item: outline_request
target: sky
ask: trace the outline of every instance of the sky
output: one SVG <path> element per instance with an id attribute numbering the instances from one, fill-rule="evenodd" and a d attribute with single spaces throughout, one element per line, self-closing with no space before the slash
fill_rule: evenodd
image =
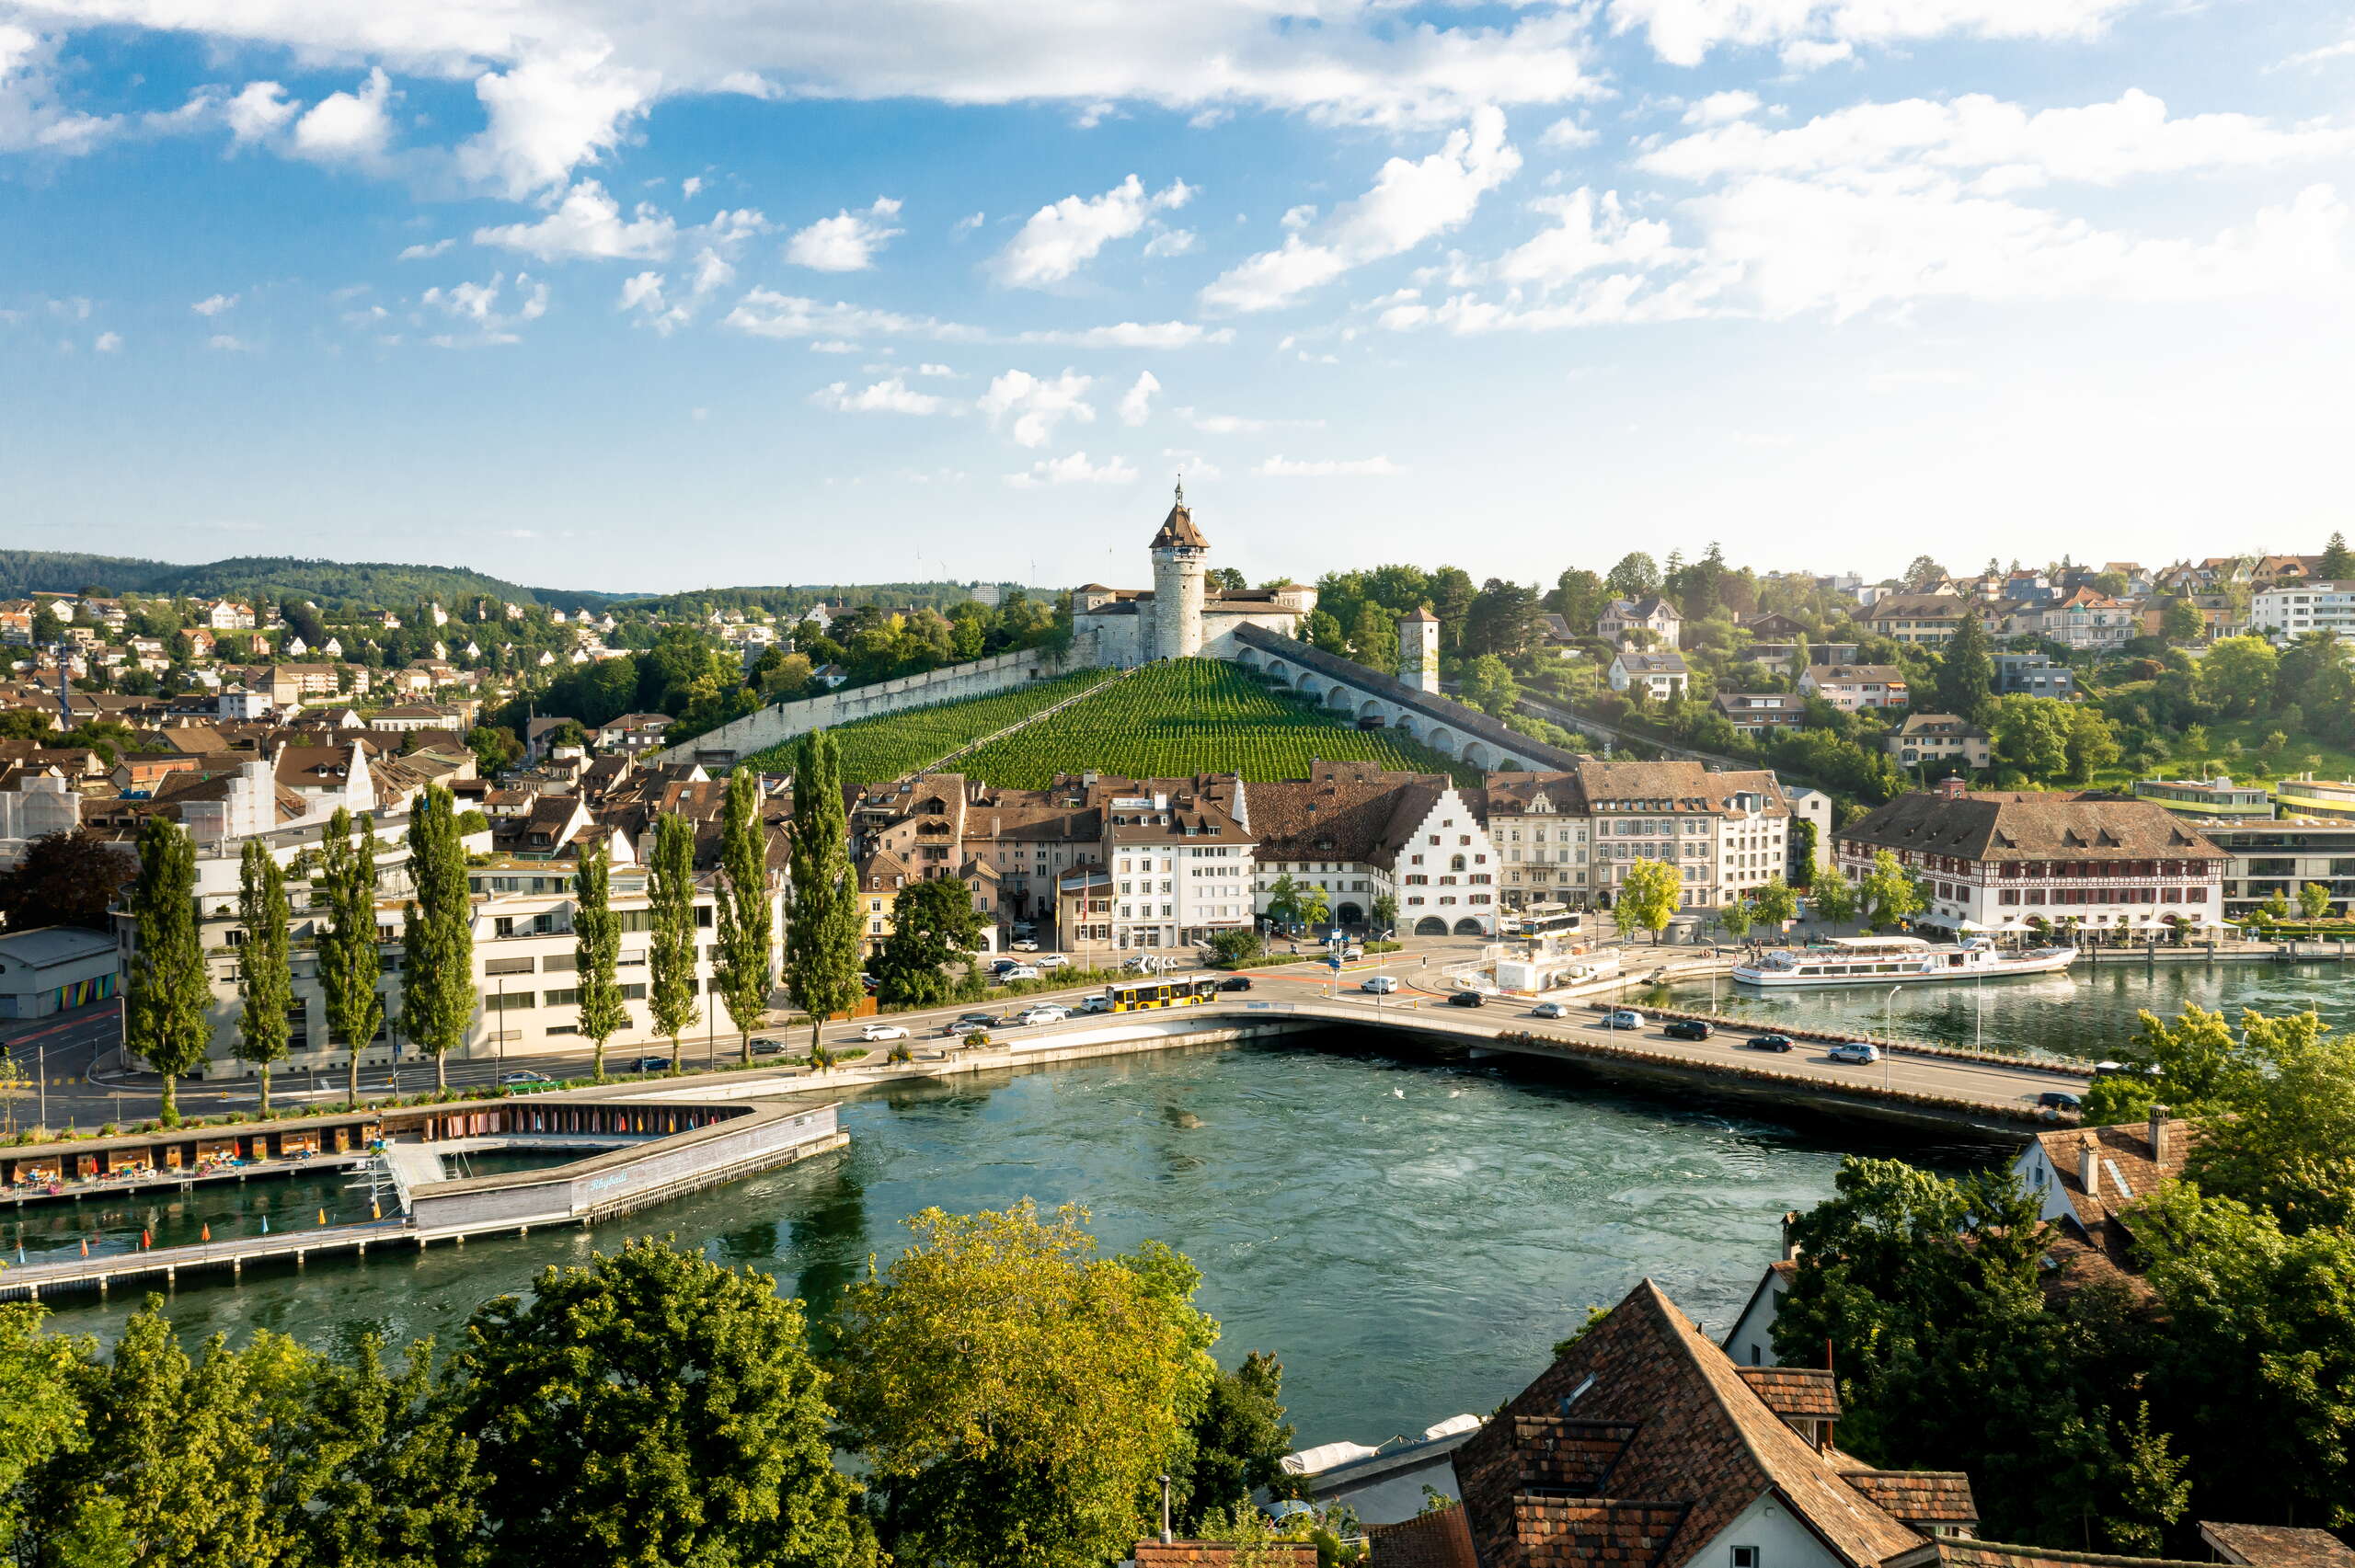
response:
<path id="1" fill-rule="evenodd" d="M 2347 521 L 2355 353 L 2348 203 L 2355 199 L 2355 13 L 2326 0 L 0 0 L 0 545 L 193 559 L 274 554 L 468 566 L 534 585 L 621 591 L 935 578 L 1132 586 L 1178 475 L 1218 563 L 1259 580 L 1400 559 L 1548 584 L 1562 568 L 1720 545 L 1735 565 L 1885 576 L 1925 551 L 1950 566 L 2315 549 Z"/>

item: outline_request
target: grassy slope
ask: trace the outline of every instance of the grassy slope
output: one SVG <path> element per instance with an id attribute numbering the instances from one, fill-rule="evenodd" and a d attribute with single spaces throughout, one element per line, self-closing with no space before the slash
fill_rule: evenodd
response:
<path id="1" fill-rule="evenodd" d="M 935 762 L 959 747 L 1037 712 L 1110 676 L 1110 670 L 1088 670 L 1043 681 L 996 695 L 944 704 L 836 726 L 833 732 L 842 744 L 844 780 L 862 784 L 883 783 Z M 790 770 L 792 741 L 752 755 L 740 762 L 775 773 Z"/>
<path id="2" fill-rule="evenodd" d="M 2161 775 L 2173 778 L 2226 773 L 2241 783 L 2269 782 L 2304 771 L 2308 755 L 2320 759 L 2315 768 L 2317 777 L 2338 780 L 2355 778 L 2355 751 L 2328 746 L 2308 735 L 2291 735 L 2280 756 L 2269 764 L 2260 760 L 2259 752 L 2269 734 L 2284 729 L 2277 716 L 2269 715 L 2249 718 L 2218 720 L 2208 725 L 2207 767 L 2183 753 L 2179 737 L 2175 737 L 2177 754 L 2155 770 L 2142 770 L 2141 776 Z M 2130 789 L 2138 773 L 2120 764 L 2096 773 L 2094 782 L 2102 787 Z M 2244 753 L 2235 759 L 2225 754 L 2228 742 L 2239 741 Z"/>
<path id="3" fill-rule="evenodd" d="M 1304 778 L 1311 760 L 1371 761 L 1389 768 L 1454 774 L 1460 782 L 1477 783 L 1479 774 L 1389 730 L 1359 731 L 1351 720 L 1329 715 L 1267 687 L 1231 665 L 1190 658 L 1152 666 L 1017 735 L 983 748 L 959 763 L 961 772 L 1008 787 L 1041 787 L 1058 772 L 1098 771 L 1139 776 L 1183 776 L 1200 773 L 1239 773 L 1248 780 Z"/>

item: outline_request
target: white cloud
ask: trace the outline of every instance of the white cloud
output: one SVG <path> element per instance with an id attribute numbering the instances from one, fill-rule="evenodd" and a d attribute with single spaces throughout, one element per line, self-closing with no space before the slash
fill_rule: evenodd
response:
<path id="1" fill-rule="evenodd" d="M 1143 426 L 1151 416 L 1152 398 L 1161 390 L 1161 384 L 1150 372 L 1142 372 L 1129 391 L 1124 395 L 1119 406 L 1119 414 L 1123 424 L 1132 427 Z"/>
<path id="2" fill-rule="evenodd" d="M 387 106 L 393 96 L 388 77 L 381 67 L 373 67 L 357 93 L 337 91 L 316 104 L 293 124 L 293 151 L 301 156 L 321 162 L 368 162 L 383 156 L 393 132 Z"/>
<path id="3" fill-rule="evenodd" d="M 1744 119 L 1761 108 L 1761 99 L 1753 93 L 1745 90 L 1734 89 L 1712 93 L 1688 107 L 1682 117 L 1683 123 L 1696 126 L 1718 125 Z"/>
<path id="4" fill-rule="evenodd" d="M 594 179 L 581 181 L 567 190 L 553 211 L 538 222 L 479 228 L 473 235 L 474 243 L 524 252 L 546 261 L 569 258 L 659 259 L 668 256 L 676 245 L 677 228 L 672 220 L 649 204 L 640 203 L 629 219 L 624 219 L 617 200 Z"/>
<path id="5" fill-rule="evenodd" d="M 1288 209 L 1280 218 L 1280 226 L 1288 233 L 1306 228 L 1316 217 L 1320 209 L 1315 204 L 1300 204 Z"/>
<path id="6" fill-rule="evenodd" d="M 783 339 L 817 338 L 854 338 L 867 336 L 912 337 L 944 341 L 981 341 L 985 336 L 977 328 L 928 317 L 916 317 L 836 302 L 829 303 L 757 287 L 744 294 L 725 320 L 725 325 L 751 335 Z"/>
<path id="7" fill-rule="evenodd" d="M 1384 455 L 1355 460 L 1295 461 L 1279 455 L 1268 458 L 1253 468 L 1252 473 L 1267 476 L 1306 477 L 1382 475 L 1401 473 L 1400 467 Z"/>
<path id="8" fill-rule="evenodd" d="M 1066 417 L 1079 423 L 1093 423 L 1096 410 L 1085 399 L 1095 379 L 1068 369 L 1051 381 L 1015 369 L 996 376 L 976 405 L 994 427 L 1012 416 L 1011 436 L 1017 444 L 1028 447 L 1042 446 Z"/>
<path id="9" fill-rule="evenodd" d="M 1038 210 L 993 261 L 992 271 L 1000 282 L 1014 287 L 1040 288 L 1063 281 L 1095 258 L 1108 243 L 1137 234 L 1152 212 L 1183 207 L 1195 192 L 1180 179 L 1148 196 L 1137 176 L 1131 174 L 1116 188 L 1092 199 L 1073 195 Z"/>
<path id="10" fill-rule="evenodd" d="M 216 316 L 234 307 L 238 301 L 238 295 L 215 293 L 192 304 L 190 308 L 197 314 L 208 317 Z"/>
<path id="11" fill-rule="evenodd" d="M 612 44 L 601 35 L 590 33 L 554 53 L 536 53 L 517 39 L 509 42 L 523 57 L 507 71 L 484 72 L 475 85 L 487 117 L 487 127 L 458 150 L 463 170 L 520 199 L 565 183 L 578 164 L 596 161 L 622 140 L 629 126 L 645 112 L 661 80 L 661 72 L 615 63 Z M 577 24 L 553 30 L 578 32 Z"/>
<path id="12" fill-rule="evenodd" d="M 879 198 L 869 208 L 856 213 L 844 209 L 834 217 L 818 221 L 795 234 L 786 246 L 787 261 L 813 269 L 836 272 L 866 270 L 872 266 L 874 253 L 904 231 L 889 225 L 902 205 L 895 199 Z"/>
<path id="13" fill-rule="evenodd" d="M 210 349 L 233 352 L 247 351 L 249 346 L 233 335 L 225 334 L 214 334 L 207 339 L 207 346 Z"/>
<path id="14" fill-rule="evenodd" d="M 10 19 L 0 17 L 0 152 L 44 153 L 71 155 L 86 153 L 112 135 L 121 124 L 117 118 L 92 116 L 59 102 L 53 73 L 60 40 L 40 35 Z"/>
<path id="15" fill-rule="evenodd" d="M 2062 40 L 2093 36 L 2137 0 L 1610 0 L 1610 17 L 1614 32 L 1643 31 L 1655 53 L 1671 64 L 1695 65 L 1720 46 L 1783 47 L 1802 41 L 1829 46 L 1893 43 L 1948 35 L 1997 39 Z"/>
<path id="16" fill-rule="evenodd" d="M 1551 122 L 1541 134 L 1539 140 L 1543 146 L 1559 149 L 1580 149 L 1593 145 L 1600 141 L 1600 132 L 1580 123 L 1575 118 L 1565 118 Z"/>
<path id="17" fill-rule="evenodd" d="M 700 176 L 690 176 L 682 180 L 681 189 L 683 198 L 691 199 L 697 195 L 706 183 Z"/>
<path id="18" fill-rule="evenodd" d="M 453 348 L 507 345 L 521 341 L 516 328 L 545 315 L 550 300 L 546 283 L 534 281 L 527 273 L 519 272 L 513 277 L 514 303 L 511 307 L 503 303 L 510 281 L 504 273 L 497 273 L 484 283 L 464 282 L 446 288 L 429 288 L 419 298 L 426 310 L 450 318 L 460 330 L 436 334 L 428 338 L 435 347 Z"/>
<path id="19" fill-rule="evenodd" d="M 432 258 L 447 252 L 455 243 L 454 239 L 444 238 L 434 242 L 415 244 L 404 248 L 396 257 L 397 261 L 406 261 Z"/>
<path id="20" fill-rule="evenodd" d="M 1606 192 L 1598 199 L 1591 189 L 1582 189 L 1568 196 L 1545 198 L 1532 203 L 1532 209 L 1557 216 L 1557 225 L 1506 254 L 1496 263 L 1495 275 L 1506 283 L 1557 287 L 1595 269 L 1609 267 L 1655 268 L 1683 258 L 1672 243 L 1671 226 L 1664 222 L 1635 219 L 1624 211 L 1617 191 Z"/>
<path id="21" fill-rule="evenodd" d="M 735 269 L 714 250 L 706 247 L 697 255 L 684 298 L 671 293 L 665 274 L 651 270 L 642 271 L 625 280 L 615 308 L 625 313 L 636 313 L 636 325 L 647 326 L 666 336 L 689 323 L 708 296 L 734 280 Z"/>
<path id="22" fill-rule="evenodd" d="M 1228 271 L 1201 291 L 1204 304 L 1245 313 L 1281 307 L 1355 267 L 1404 252 L 1465 222 L 1482 197 L 1519 169 L 1521 155 L 1508 143 L 1502 112 L 1485 107 L 1475 113 L 1468 125 L 1451 133 L 1441 149 L 1420 160 L 1389 159 L 1366 194 L 1339 208 L 1304 237 L 1300 231 L 1288 235 L 1281 249 L 1258 254 Z"/>
<path id="23" fill-rule="evenodd" d="M 236 143 L 256 143 L 271 138 L 291 122 L 303 106 L 290 97 L 281 85 L 271 80 L 248 83 L 240 92 L 223 106 L 223 112 Z"/>
<path id="24" fill-rule="evenodd" d="M 112 331 L 106 331 L 98 335 L 93 345 L 94 351 L 104 354 L 119 352 L 123 345 L 123 339 L 120 334 Z"/>
<path id="25" fill-rule="evenodd" d="M 1143 247 L 1143 255 L 1149 258 L 1177 257 L 1192 253 L 1199 248 L 1197 234 L 1189 229 L 1166 229 L 1154 235 Z"/>
<path id="26" fill-rule="evenodd" d="M 1215 480 L 1223 476 L 1223 471 L 1200 452 L 1187 449 L 1167 448 L 1163 451 L 1162 457 L 1178 461 L 1181 476 L 1188 476 L 1205 481 Z"/>
<path id="27" fill-rule="evenodd" d="M 1091 463 L 1086 452 L 1076 452 L 1064 457 L 1037 462 L 1028 473 L 1005 475 L 1008 484 L 1025 488 L 1077 483 L 1128 484 L 1136 481 L 1139 472 L 1124 459 L 1116 456 L 1101 465 Z"/>
<path id="28" fill-rule="evenodd" d="M 1794 40 L 1783 45 L 1779 52 L 1781 63 L 1791 71 L 1798 73 L 1809 72 L 1854 57 L 1855 46 L 1846 40 Z"/>
<path id="29" fill-rule="evenodd" d="M 1157 323 L 1125 322 L 1080 329 L 1051 329 L 1027 331 L 1015 335 L 1011 342 L 1093 349 L 1178 349 L 1204 344 L 1224 344 L 1234 340 L 1232 328 L 1207 329 L 1194 323 L 1169 321 Z"/>
<path id="30" fill-rule="evenodd" d="M 887 413 L 925 416 L 954 410 L 956 406 L 948 398 L 910 389 L 902 377 L 896 375 L 854 393 L 847 383 L 835 382 L 813 394 L 810 400 L 818 406 L 839 412 L 860 413 Z"/>
<path id="31" fill-rule="evenodd" d="M 986 219 L 985 212 L 977 212 L 959 219 L 951 227 L 952 239 L 960 240 L 967 235 L 977 230 L 982 226 Z"/>
<path id="32" fill-rule="evenodd" d="M 940 378 L 952 378 L 959 374 L 948 365 L 927 362 L 918 365 L 916 372 L 920 376 Z"/>

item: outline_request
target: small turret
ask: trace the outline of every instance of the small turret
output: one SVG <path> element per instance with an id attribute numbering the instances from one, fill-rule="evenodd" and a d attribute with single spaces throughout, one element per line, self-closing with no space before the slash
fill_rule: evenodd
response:
<path id="1" fill-rule="evenodd" d="M 1195 525 L 1184 499 L 1181 480 L 1177 486 L 1174 504 L 1150 545 L 1155 572 L 1154 658 L 1196 657 L 1201 652 L 1208 544 Z"/>
<path id="2" fill-rule="evenodd" d="M 1419 606 L 1398 621 L 1399 677 L 1407 684 L 1434 694 L 1440 691 L 1439 653 L 1439 620 L 1427 609 Z"/>

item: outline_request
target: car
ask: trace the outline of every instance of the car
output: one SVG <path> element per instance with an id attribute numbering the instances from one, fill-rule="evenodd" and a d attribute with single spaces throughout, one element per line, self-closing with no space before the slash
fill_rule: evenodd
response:
<path id="1" fill-rule="evenodd" d="M 1485 999 L 1481 993 L 1476 990 L 1457 990 L 1448 995 L 1447 1001 L 1449 1005 L 1461 1007 L 1478 1008 L 1485 1005 Z"/>
<path id="2" fill-rule="evenodd" d="M 629 1070 L 644 1073 L 669 1071 L 672 1064 L 669 1057 L 649 1055 L 635 1059 L 629 1065 Z"/>
<path id="3" fill-rule="evenodd" d="M 1626 1009 L 1618 1009 L 1608 1013 L 1601 1024 L 1603 1028 L 1614 1030 L 1639 1030 L 1645 1027 L 1647 1022 L 1641 1012 Z"/>
<path id="4" fill-rule="evenodd" d="M 906 1039 L 911 1037 L 911 1032 L 906 1026 L 871 1022 L 861 1028 L 856 1037 L 861 1041 L 869 1042 Z"/>
<path id="5" fill-rule="evenodd" d="M 1879 1049 L 1872 1043 L 1857 1041 L 1842 1041 L 1832 1046 L 1826 1055 L 1831 1061 L 1846 1064 L 1870 1064 L 1879 1059 Z"/>
<path id="6" fill-rule="evenodd" d="M 1095 994 L 1083 999 L 1077 1010 L 1082 1013 L 1092 1014 L 1110 1012 L 1114 1004 L 1109 997 L 1102 994 Z"/>
<path id="7" fill-rule="evenodd" d="M 1376 994 L 1390 994 L 1400 990 L 1400 982 L 1396 977 L 1378 974 L 1361 982 L 1359 990 L 1363 992 Z"/>
<path id="8" fill-rule="evenodd" d="M 2077 1095 L 2059 1091 L 2047 1091 L 2039 1094 L 2037 1101 L 2038 1107 L 2075 1113 L 2081 1109 L 2081 1101 Z"/>
<path id="9" fill-rule="evenodd" d="M 942 1026 L 941 1032 L 944 1036 L 961 1037 L 977 1032 L 986 1033 L 1003 1026 L 1001 1020 L 992 1013 L 967 1013 Z"/>
<path id="10" fill-rule="evenodd" d="M 1222 992 L 1232 991 L 1250 991 L 1253 988 L 1253 981 L 1247 976 L 1235 975 L 1222 979 L 1217 989 Z"/>
<path id="11" fill-rule="evenodd" d="M 1794 1048 L 1794 1042 L 1786 1036 L 1775 1032 L 1752 1036 L 1743 1042 L 1747 1048 L 1787 1053 Z"/>
<path id="12" fill-rule="evenodd" d="M 1037 953 L 1040 945 L 1035 939 L 1022 938 L 1010 943 L 1011 951 L 1028 953 Z"/>
<path id="13" fill-rule="evenodd" d="M 507 1074 L 500 1079 L 500 1083 L 505 1086 L 517 1086 L 551 1083 L 555 1081 L 544 1074 L 529 1070 L 520 1070 Z"/>
<path id="14" fill-rule="evenodd" d="M 1548 1001 L 1537 1004 L 1532 1011 L 1532 1016 L 1548 1019 L 1561 1019 L 1569 1016 L 1569 1008 L 1560 1001 Z"/>
<path id="15" fill-rule="evenodd" d="M 777 1039 L 756 1037 L 751 1043 L 751 1053 L 755 1057 L 764 1057 L 785 1054 L 788 1048 L 787 1042 Z"/>
<path id="16" fill-rule="evenodd" d="M 1360 945 L 1351 944 L 1343 951 L 1342 956 L 1345 962 L 1356 961 L 1361 960 L 1365 956 L 1363 948 Z"/>
<path id="17" fill-rule="evenodd" d="M 1031 1007 L 1016 1015 L 1012 1022 L 1018 1025 L 1030 1026 L 1063 1022 L 1070 1016 L 1068 1009 L 1053 1005 L 1040 1005 Z"/>
<path id="18" fill-rule="evenodd" d="M 1668 1037 L 1697 1041 L 1709 1039 L 1714 1033 L 1713 1026 L 1706 1021 L 1693 1020 L 1674 1020 L 1664 1024 L 1662 1032 Z"/>
<path id="19" fill-rule="evenodd" d="M 1034 966 L 1041 970 L 1068 967 L 1071 961 L 1067 956 L 1058 953 L 1042 955 L 1033 960 Z"/>

